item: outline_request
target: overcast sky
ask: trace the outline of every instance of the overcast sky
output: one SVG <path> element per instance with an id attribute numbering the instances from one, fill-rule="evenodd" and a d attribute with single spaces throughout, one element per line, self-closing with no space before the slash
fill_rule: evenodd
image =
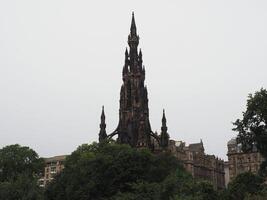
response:
<path id="1" fill-rule="evenodd" d="M 151 124 L 153 130 L 160 130 L 161 125 L 162 109 L 165 108 L 169 133 L 172 139 L 184 141 L 188 144 L 198 142 L 202 138 L 206 152 L 226 159 L 227 141 L 234 136 L 232 122 L 241 116 L 246 107 L 247 95 L 267 86 L 267 0 L 217 0 L 176 0 L 154 1 L 122 0 L 118 1 L 60 0 L 0 0 L 0 148 L 6 145 L 16 143 L 29 146 L 38 152 L 40 156 L 51 156 L 71 153 L 79 144 L 97 141 L 99 129 L 101 106 L 105 105 L 108 132 L 114 131 L 118 123 L 119 93 L 122 82 L 121 74 L 124 61 L 124 53 L 130 28 L 131 12 L 135 11 L 135 17 L 146 70 L 146 81 L 148 92 Z"/>

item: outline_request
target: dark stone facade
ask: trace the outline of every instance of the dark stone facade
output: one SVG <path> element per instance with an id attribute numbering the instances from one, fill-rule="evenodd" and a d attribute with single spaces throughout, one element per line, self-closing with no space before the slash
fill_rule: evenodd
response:
<path id="1" fill-rule="evenodd" d="M 185 168 L 194 178 L 206 180 L 212 183 L 214 189 L 224 189 L 225 187 L 224 161 L 213 155 L 206 154 L 202 140 L 198 143 L 189 144 L 187 147 L 185 143 L 186 142 L 170 140 L 168 149 L 169 148 L 174 156 L 183 163 Z"/>
<path id="2" fill-rule="evenodd" d="M 251 172 L 255 174 L 257 174 L 260 168 L 261 164 L 264 160 L 263 156 L 260 154 L 256 147 L 256 145 L 255 144 L 250 152 L 243 152 L 242 149 L 242 145 L 238 143 L 237 142 L 236 138 L 232 138 L 227 144 L 228 150 L 227 154 L 228 158 L 229 174 L 230 181 L 234 179 L 238 174 L 250 171 Z"/>
<path id="3" fill-rule="evenodd" d="M 148 97 L 147 88 L 144 82 L 145 80 L 145 67 L 143 66 L 142 53 L 140 48 L 138 53 L 139 38 L 136 27 L 135 21 L 134 14 L 132 14 L 132 19 L 130 31 L 128 38 L 129 52 L 127 47 L 125 53 L 125 62 L 123 67 L 122 74 L 123 83 L 121 87 L 120 94 L 119 122 L 117 127 L 113 133 L 107 135 L 105 129 L 106 128 L 104 110 L 102 111 L 100 129 L 99 137 L 99 141 L 105 140 L 106 138 L 110 138 L 117 135 L 117 142 L 131 145 L 133 147 L 146 147 L 154 151 L 155 143 L 164 149 L 168 146 L 169 136 L 167 132 L 165 113 L 163 113 L 162 126 L 162 131 L 160 135 L 155 134 L 151 129 L 149 118 Z"/>

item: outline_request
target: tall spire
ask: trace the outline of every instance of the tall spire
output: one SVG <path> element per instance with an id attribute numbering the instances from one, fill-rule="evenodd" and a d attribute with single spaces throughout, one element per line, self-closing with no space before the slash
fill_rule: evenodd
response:
<path id="1" fill-rule="evenodd" d="M 131 35 L 136 35 L 136 26 L 135 21 L 134 12 L 132 12 L 132 18 L 130 32 L 131 30 Z"/>
<path id="2" fill-rule="evenodd" d="M 134 69 L 133 65 L 138 62 L 138 54 L 137 49 L 139 42 L 139 36 L 137 35 L 136 26 L 135 20 L 134 13 L 132 13 L 132 18 L 130 30 L 130 33 L 128 37 L 128 42 L 130 49 L 130 53 L 129 51 L 130 55 L 129 55 L 131 66 L 132 64 L 131 69 Z"/>
<path id="3" fill-rule="evenodd" d="M 100 142 L 104 141 L 107 137 L 106 130 L 105 115 L 104 110 L 104 106 L 102 106 L 101 119 L 100 127 L 99 138 L 99 142 Z"/>
<path id="4" fill-rule="evenodd" d="M 161 132 L 160 139 L 161 147 L 164 148 L 168 147 L 169 141 L 169 134 L 167 132 L 166 119 L 165 114 L 165 110 L 163 109 L 162 123 Z"/>
<path id="5" fill-rule="evenodd" d="M 101 122 L 104 122 L 105 124 L 105 119 L 104 106 L 102 106 L 101 120 Z"/>
<path id="6" fill-rule="evenodd" d="M 144 83 L 145 79 L 145 73 L 142 67 L 142 51 L 138 52 L 139 36 L 137 35 L 137 31 L 134 13 L 132 13 L 130 29 L 130 32 L 128 36 L 128 44 L 129 46 L 125 52 L 125 63 L 123 69 L 123 82 L 120 93 L 120 98 L 119 121 L 118 126 L 114 133 L 118 134 L 117 142 L 121 143 L 125 143 L 130 145 L 134 147 L 151 147 L 151 141 L 152 133 L 149 118 L 148 99 L 147 90 Z"/>
<path id="7" fill-rule="evenodd" d="M 125 49 L 125 61 L 122 72 L 122 78 L 123 82 L 120 90 L 119 111 L 119 120 L 118 125 L 114 131 L 107 136 L 106 129 L 104 106 L 102 109 L 99 137 L 99 141 L 103 141 L 117 135 L 117 142 L 128 144 L 136 148 L 142 147 L 147 147 L 154 150 L 154 141 L 158 144 L 155 146 L 164 149 L 168 148 L 169 136 L 167 132 L 166 119 L 164 109 L 163 112 L 161 134 L 153 133 L 149 120 L 148 93 L 145 83 L 145 68 L 143 64 L 142 51 L 138 49 L 139 42 L 139 38 L 137 31 L 134 13 L 132 13 L 130 32 L 128 36 L 128 45 L 130 46 Z"/>
<path id="8" fill-rule="evenodd" d="M 165 110 L 163 109 L 162 123 L 162 127 L 161 128 L 162 132 L 166 132 L 167 130 L 166 121 Z"/>

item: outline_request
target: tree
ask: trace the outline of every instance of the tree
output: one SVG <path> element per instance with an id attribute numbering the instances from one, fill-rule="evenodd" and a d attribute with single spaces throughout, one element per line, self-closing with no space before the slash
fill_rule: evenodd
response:
<path id="1" fill-rule="evenodd" d="M 174 199 L 177 200 L 216 200 L 220 197 L 218 197 L 218 193 L 214 190 L 212 184 L 209 182 L 201 180 L 193 180 L 189 181 L 186 181 L 182 186 L 179 192 L 178 191 Z"/>
<path id="2" fill-rule="evenodd" d="M 19 175 L 15 181 L 10 181 L 0 182 L 0 199 L 7 200 L 42 200 L 43 198 L 43 189 L 39 187 L 37 183 L 37 179 L 33 179 L 28 177 L 28 175 L 23 174 Z"/>
<path id="3" fill-rule="evenodd" d="M 261 177 L 250 172 L 246 172 L 240 174 L 232 181 L 228 184 L 228 187 L 224 195 L 224 199 L 229 200 L 234 200 L 238 199 L 239 200 L 243 200 L 246 196 L 247 195 L 254 195 L 261 191 L 263 187 L 264 178 Z"/>
<path id="4" fill-rule="evenodd" d="M 44 167 L 44 160 L 40 158 L 36 152 L 28 147 L 22 146 L 18 145 L 20 144 L 16 144 L 14 145 L 10 145 L 0 149 L 0 180 L 1 182 L 6 181 L 15 180 L 22 174 L 27 174 L 30 178 L 34 176 L 38 176 L 43 171 Z"/>
<path id="5" fill-rule="evenodd" d="M 260 91 L 256 91 L 254 95 L 249 94 L 247 102 L 247 108 L 245 112 L 243 112 L 243 119 L 237 119 L 234 123 L 235 128 L 233 130 L 238 132 L 237 141 L 242 144 L 243 151 L 248 152 L 252 150 L 255 145 L 259 151 L 266 160 L 267 156 L 267 90 L 262 88 Z M 261 165 L 261 172 L 264 174 L 265 169 L 267 165 L 267 160 Z"/>
<path id="6" fill-rule="evenodd" d="M 138 199 L 145 200 L 163 200 L 164 198 L 161 191 L 162 191 L 161 184 L 157 183 L 141 182 L 142 181 L 135 183 L 131 184 L 131 192 L 123 192 L 125 193 L 119 192 L 110 199 L 114 200 L 140 200 Z"/>
<path id="7" fill-rule="evenodd" d="M 247 194 L 247 197 L 246 195 L 245 200 L 266 200 L 267 198 L 267 189 L 266 185 L 263 189 L 256 194 Z"/>
<path id="8" fill-rule="evenodd" d="M 0 148 L 0 199 L 11 200 L 39 200 L 43 198 L 42 189 L 37 185 L 37 181 L 41 172 L 43 171 L 44 167 L 44 163 L 43 159 L 39 158 L 38 154 L 33 150 L 28 147 L 24 147 L 17 144 Z"/>
<path id="9" fill-rule="evenodd" d="M 82 145 L 67 158 L 65 163 L 65 167 L 62 173 L 57 176 L 47 187 L 45 193 L 45 200 L 52 200 L 108 200 L 168 200 L 178 198 L 186 199 L 188 197 L 201 200 L 217 200 L 217 195 L 210 183 L 197 181 L 194 180 L 191 175 L 186 172 L 175 157 L 168 153 L 153 154 L 147 149 L 136 149 L 129 146 L 106 142 L 99 144 L 95 143 L 91 145 Z"/>
<path id="10" fill-rule="evenodd" d="M 162 184 L 166 178 L 177 170 L 183 170 L 177 159 L 167 153 L 155 155 L 151 153 L 148 149 L 136 149 L 126 145 L 121 145 L 113 143 L 103 143 L 97 144 L 95 143 L 91 145 L 82 145 L 67 158 L 65 164 L 65 168 L 62 173 L 58 175 L 55 179 L 47 188 L 45 192 L 45 198 L 51 200 L 59 200 L 61 199 L 72 200 L 95 199 L 93 200 L 104 199 L 167 199 L 170 194 L 166 193 L 164 198 L 160 195 L 163 194 L 161 188 Z"/>

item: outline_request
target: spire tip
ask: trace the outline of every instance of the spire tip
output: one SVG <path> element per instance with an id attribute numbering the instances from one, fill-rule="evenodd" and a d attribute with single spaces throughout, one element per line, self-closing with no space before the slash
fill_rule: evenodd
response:
<path id="1" fill-rule="evenodd" d="M 134 12 L 132 12 L 132 16 L 131 27 L 131 32 L 135 33 L 136 35 L 136 26 L 135 21 Z"/>

